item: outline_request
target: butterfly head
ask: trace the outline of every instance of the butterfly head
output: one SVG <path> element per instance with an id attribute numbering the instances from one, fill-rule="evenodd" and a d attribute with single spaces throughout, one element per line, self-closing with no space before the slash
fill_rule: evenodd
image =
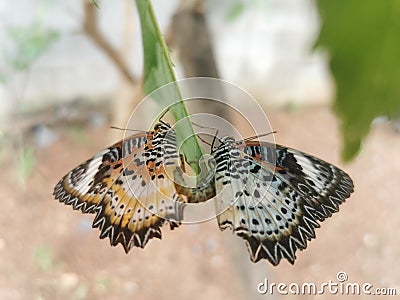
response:
<path id="1" fill-rule="evenodd" d="M 224 144 L 228 144 L 235 143 L 236 140 L 232 137 L 230 136 L 224 136 L 226 137 L 222 137 L 220 140 L 221 143 Z"/>
<path id="2" fill-rule="evenodd" d="M 213 141 L 211 145 L 212 152 L 216 151 L 216 149 L 224 148 L 233 144 L 237 143 L 237 142 L 233 137 L 229 136 L 225 136 L 221 138 L 218 138 L 215 136 Z M 217 146 L 215 146 L 215 141 L 217 140 L 219 141 L 219 145 Z"/>
<path id="3" fill-rule="evenodd" d="M 167 131 L 171 129 L 170 125 L 168 123 L 164 122 L 161 121 L 161 122 L 155 124 L 154 129 L 154 131 Z"/>

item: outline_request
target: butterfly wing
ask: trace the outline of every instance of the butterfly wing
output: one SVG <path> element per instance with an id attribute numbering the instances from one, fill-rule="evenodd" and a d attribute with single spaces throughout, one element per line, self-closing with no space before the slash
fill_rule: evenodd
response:
<path id="1" fill-rule="evenodd" d="M 98 153 L 91 159 L 83 163 L 63 177 L 54 189 L 55 198 L 77 210 L 87 213 L 96 213 L 92 227 L 101 229 L 100 238 L 109 237 L 111 245 L 122 244 L 127 253 L 133 246 L 144 247 L 150 238 L 154 237 L 161 238 L 161 226 L 167 221 L 172 229 L 179 225 L 183 217 L 184 199 L 176 191 L 173 181 L 169 176 L 177 166 L 177 156 L 175 134 L 166 134 L 168 128 L 151 132 L 135 134 Z"/>
<path id="2" fill-rule="evenodd" d="M 237 143 L 231 140 L 226 140 L 214 153 L 217 164 L 215 183 L 217 192 L 216 205 L 218 222 L 221 229 L 231 228 L 233 232 L 245 239 L 253 262 L 257 262 L 261 259 L 268 259 L 273 265 L 277 265 L 282 258 L 286 258 L 290 263 L 294 264 L 296 249 L 306 249 L 307 240 L 315 239 L 315 228 L 320 226 L 318 221 L 322 221 L 338 210 L 338 206 L 349 197 L 354 188 L 350 177 L 341 170 L 326 162 L 296 150 L 277 145 L 261 142 L 255 142 Z"/>

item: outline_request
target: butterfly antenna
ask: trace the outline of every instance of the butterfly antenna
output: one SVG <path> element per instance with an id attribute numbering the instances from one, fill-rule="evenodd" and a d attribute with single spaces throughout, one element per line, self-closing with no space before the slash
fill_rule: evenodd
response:
<path id="1" fill-rule="evenodd" d="M 147 132 L 143 130 L 138 130 L 126 128 L 123 128 L 115 126 L 111 125 L 113 126 L 110 126 L 111 129 L 115 129 L 125 131 L 140 132 Z"/>
<path id="2" fill-rule="evenodd" d="M 215 132 L 213 140 L 211 144 L 203 139 L 199 136 L 198 137 L 199 139 L 211 147 L 212 150 L 214 147 L 215 141 L 218 135 L 219 131 L 220 130 L 214 127 L 204 126 L 196 123 L 192 121 L 192 124 L 198 127 L 202 128 L 206 128 L 215 130 Z"/>
<path id="3" fill-rule="evenodd" d="M 252 136 L 244 139 L 240 142 L 244 142 L 252 140 L 258 138 L 266 136 L 273 134 L 276 134 L 277 132 L 278 131 L 273 131 L 271 132 L 259 135 Z"/>
<path id="4" fill-rule="evenodd" d="M 158 122 L 163 124 L 164 125 L 170 126 L 170 124 L 162 120 L 162 119 L 166 114 L 169 110 L 169 108 L 165 110 L 161 115 L 158 120 Z"/>
<path id="5" fill-rule="evenodd" d="M 214 148 L 214 145 L 217 138 L 217 136 L 218 130 L 217 130 L 215 135 L 214 136 L 211 146 L 211 150 L 215 149 Z"/>
<path id="6" fill-rule="evenodd" d="M 203 142 L 208 145 L 211 146 L 213 145 L 204 139 L 199 135 L 197 137 Z"/>
<path id="7" fill-rule="evenodd" d="M 196 123 L 192 121 L 192 124 L 200 128 L 204 128 L 216 130 L 216 133 L 218 133 L 218 129 L 214 127 L 204 126 Z"/>

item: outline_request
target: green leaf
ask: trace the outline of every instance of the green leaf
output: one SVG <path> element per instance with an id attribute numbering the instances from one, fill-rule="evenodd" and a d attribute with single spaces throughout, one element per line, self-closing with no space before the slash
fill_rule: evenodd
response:
<path id="1" fill-rule="evenodd" d="M 330 55 L 330 67 L 336 81 L 337 93 L 334 108 L 342 122 L 341 127 L 344 144 L 342 157 L 346 162 L 355 157 L 370 129 L 370 125 L 375 118 L 382 115 L 394 118 L 400 116 L 400 69 L 399 65 L 400 41 L 400 1 L 396 0 L 377 1 L 373 0 L 317 0 L 323 24 L 316 46 L 326 47 Z"/>
<path id="2" fill-rule="evenodd" d="M 167 84 L 172 83 L 168 88 L 161 89 L 152 95 L 154 100 L 163 108 L 169 107 L 169 110 L 177 123 L 176 130 L 178 144 L 187 161 L 193 169 L 196 174 L 200 173 L 198 162 L 203 153 L 201 149 L 190 122 L 186 108 L 181 100 L 182 98 L 176 80 L 169 54 L 169 51 L 163 39 L 158 26 L 151 4 L 150 0 L 136 0 L 136 4 L 139 14 L 141 26 L 144 58 L 143 87 L 145 94 L 149 94 Z M 178 103 L 174 104 L 177 100 Z"/>

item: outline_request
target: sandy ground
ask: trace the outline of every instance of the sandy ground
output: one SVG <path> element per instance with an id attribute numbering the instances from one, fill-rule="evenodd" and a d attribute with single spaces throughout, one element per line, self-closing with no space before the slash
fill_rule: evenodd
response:
<path id="1" fill-rule="evenodd" d="M 298 283 L 312 282 L 319 285 L 331 281 L 338 283 L 337 272 L 346 272 L 348 279 L 344 283 L 372 283 L 371 293 L 375 293 L 375 288 L 396 288 L 400 296 L 400 269 L 398 265 L 400 254 L 400 224 L 399 211 L 400 189 L 400 137 L 387 124 L 374 127 L 359 156 L 350 164 L 344 166 L 339 163 L 340 140 L 337 129 L 337 121 L 328 108 L 315 108 L 292 112 L 273 110 L 268 113 L 274 130 L 278 130 L 276 137 L 277 142 L 315 155 L 344 168 L 355 181 L 355 192 L 333 217 L 325 221 L 317 232 L 317 239 L 310 242 L 306 251 L 298 252 L 296 262 L 293 266 L 285 261 L 275 268 L 265 261 L 255 264 L 250 262 L 244 242 L 229 232 L 220 233 L 215 220 L 205 223 L 181 227 L 173 231 L 164 227 L 162 240 L 151 240 L 144 250 L 135 249 L 127 256 L 121 247 L 110 247 L 107 240 L 99 240 L 97 229 L 91 229 L 92 216 L 85 216 L 54 200 L 52 194 L 53 187 L 62 175 L 109 144 L 104 135 L 111 130 L 107 127 L 86 130 L 77 135 L 65 129 L 56 143 L 34 152 L 35 165 L 24 184 L 18 180 L 18 147 L 11 148 L 16 155 L 2 154 L 0 180 L 1 201 L 0 236 L 0 299 L 281 299 L 285 299 L 275 288 L 273 294 L 258 295 L 257 285 L 267 279 L 269 283 Z M 298 295 L 294 299 L 331 299 L 332 295 L 326 291 L 324 295 Z M 396 299 L 396 296 L 357 296 L 357 299 Z"/>

